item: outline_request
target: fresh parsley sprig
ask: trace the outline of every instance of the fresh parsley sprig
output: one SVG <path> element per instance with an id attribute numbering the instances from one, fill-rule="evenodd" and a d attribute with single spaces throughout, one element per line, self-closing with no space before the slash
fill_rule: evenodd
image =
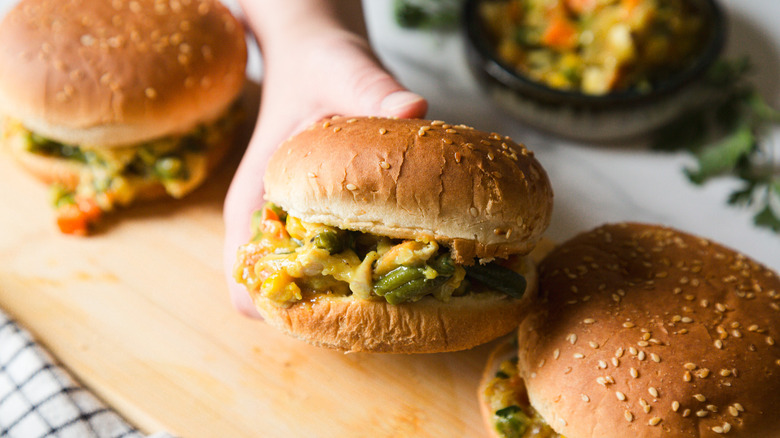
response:
<path id="1" fill-rule="evenodd" d="M 394 14 L 396 22 L 402 27 L 413 29 L 446 30 L 452 29 L 456 27 L 460 20 L 460 12 L 462 0 L 394 0 Z"/>
<path id="2" fill-rule="evenodd" d="M 691 182 L 701 185 L 716 177 L 733 177 L 741 180 L 742 186 L 729 195 L 728 203 L 732 205 L 755 206 L 757 212 L 754 217 L 754 223 L 758 226 L 766 227 L 780 233 L 780 163 L 774 155 L 773 145 L 767 142 L 767 131 L 776 123 L 780 123 L 780 112 L 769 106 L 747 78 L 751 67 L 747 57 L 735 60 L 720 60 L 708 73 L 705 80 L 707 98 L 702 105 L 697 106 L 675 121 L 660 130 L 654 140 L 654 148 L 664 150 L 686 150 L 692 153 L 697 161 L 696 166 L 684 170 Z"/>

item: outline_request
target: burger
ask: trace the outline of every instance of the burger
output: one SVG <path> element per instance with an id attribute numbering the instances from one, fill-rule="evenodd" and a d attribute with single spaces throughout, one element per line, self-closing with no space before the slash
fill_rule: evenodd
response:
<path id="1" fill-rule="evenodd" d="M 535 266 L 526 255 L 532 250 L 549 224 L 552 206 L 552 192 L 548 178 L 531 151 L 507 137 L 441 121 L 355 117 L 336 117 L 319 122 L 284 142 L 271 158 L 264 179 L 266 205 L 254 216 L 254 239 L 239 248 L 234 274 L 236 281 L 245 285 L 259 311 L 269 324 L 313 344 L 349 352 L 361 351 L 407 353 L 439 352 L 466 349 L 504 335 L 517 326 L 522 310 L 536 289 Z"/>
<path id="2" fill-rule="evenodd" d="M 85 234 L 103 213 L 137 200 L 164 197 L 181 198 L 199 186 L 230 146 L 242 113 L 236 102 L 244 83 L 247 53 L 243 27 L 222 4 L 215 0 L 172 1 L 136 0 L 21 0 L 0 23 L 0 144 L 37 177 L 51 184 L 59 228 L 66 233 Z"/>
<path id="3" fill-rule="evenodd" d="M 539 265 L 539 295 L 520 324 L 516 337 L 500 344 L 491 355 L 479 391 L 483 416 L 493 436 L 530 438 L 693 437 L 780 437 L 780 419 L 775 410 L 780 402 L 780 308 L 780 278 L 778 274 L 739 253 L 708 240 L 665 227 L 633 223 L 608 224 L 579 235 L 555 248 Z"/>

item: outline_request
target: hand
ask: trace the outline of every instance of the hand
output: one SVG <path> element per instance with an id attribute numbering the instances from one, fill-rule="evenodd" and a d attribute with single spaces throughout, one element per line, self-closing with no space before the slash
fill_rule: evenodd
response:
<path id="1" fill-rule="evenodd" d="M 283 29 L 282 35 L 267 28 L 259 17 L 262 7 L 256 0 L 245 2 L 245 10 L 253 28 L 263 28 L 265 33 L 256 31 L 263 55 L 265 67 L 260 112 L 256 129 L 229 189 L 224 206 L 225 235 L 224 262 L 232 302 L 236 309 L 249 316 L 258 316 L 246 290 L 233 279 L 232 274 L 238 246 L 249 241 L 251 216 L 263 203 L 263 176 L 268 160 L 279 144 L 291 135 L 322 118 L 334 115 L 371 115 L 410 118 L 425 116 L 427 102 L 421 97 L 405 89 L 385 70 L 371 51 L 361 25 L 356 30 L 337 18 L 345 16 L 332 9 L 317 12 L 329 3 L 321 0 L 314 0 L 315 5 L 301 9 L 297 20 L 315 21 L 308 24 L 296 21 L 296 26 L 285 27 L 278 13 L 268 26 Z M 294 2 L 296 8 L 309 0 Z M 342 7 L 346 2 L 335 0 Z"/>

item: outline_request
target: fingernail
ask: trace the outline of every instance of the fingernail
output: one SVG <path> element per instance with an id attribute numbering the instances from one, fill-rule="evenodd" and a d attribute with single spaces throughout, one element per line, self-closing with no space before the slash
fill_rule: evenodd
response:
<path id="1" fill-rule="evenodd" d="M 397 91 L 390 94 L 381 101 L 380 107 L 381 111 L 387 115 L 393 115 L 399 112 L 403 109 L 424 99 L 423 97 L 415 93 L 408 91 Z"/>

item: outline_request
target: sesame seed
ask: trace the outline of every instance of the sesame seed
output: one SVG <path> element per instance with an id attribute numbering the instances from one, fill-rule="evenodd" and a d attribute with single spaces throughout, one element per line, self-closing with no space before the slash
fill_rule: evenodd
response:
<path id="1" fill-rule="evenodd" d="M 689 323 L 693 322 L 692 318 L 686 316 L 681 318 L 681 322 L 685 323 Z"/>
<path id="2" fill-rule="evenodd" d="M 766 343 L 771 346 L 775 344 L 775 341 L 773 337 L 769 336 L 767 336 L 766 339 Z"/>
<path id="3" fill-rule="evenodd" d="M 358 187 L 351 183 L 347 183 L 349 184 L 346 184 L 346 188 L 351 191 L 353 191 L 357 189 L 357 188 Z"/>
<path id="4" fill-rule="evenodd" d="M 605 379 L 608 383 L 613 384 L 615 383 L 614 378 L 613 380 L 612 376 L 605 376 Z"/>
<path id="5" fill-rule="evenodd" d="M 700 378 L 705 378 L 709 376 L 710 370 L 706 368 L 701 368 L 703 369 L 698 370 L 695 372 L 696 376 Z"/>
<path id="6" fill-rule="evenodd" d="M 646 355 L 644 351 L 640 351 L 637 356 L 637 359 L 641 361 L 645 360 L 646 356 Z"/>
<path id="7" fill-rule="evenodd" d="M 462 156 L 460 152 L 455 152 L 454 155 L 456 163 L 460 163 L 462 158 Z"/>
<path id="8" fill-rule="evenodd" d="M 706 409 L 712 412 L 716 412 L 718 411 L 717 406 L 710 404 L 706 406 Z"/>
<path id="9" fill-rule="evenodd" d="M 731 427 L 730 423 L 726 422 L 724 422 L 723 427 L 724 433 L 728 433 L 731 429 Z"/>
<path id="10" fill-rule="evenodd" d="M 571 333 L 566 337 L 573 346 L 576 342 L 577 340 L 577 335 L 573 333 Z"/>
<path id="11" fill-rule="evenodd" d="M 629 353 L 635 356 L 637 355 L 638 351 L 633 347 L 629 347 Z"/>
<path id="12" fill-rule="evenodd" d="M 474 217 L 477 217 L 478 215 L 478 211 L 476 207 L 471 207 L 469 210 L 470 214 Z"/>
<path id="13" fill-rule="evenodd" d="M 495 157 L 493 153 L 492 152 L 488 152 L 487 154 L 487 158 L 492 161 Z"/>
<path id="14" fill-rule="evenodd" d="M 706 397 L 704 395 L 700 394 L 696 394 L 692 396 L 699 402 L 704 402 L 706 401 Z"/>
<path id="15" fill-rule="evenodd" d="M 632 367 L 629 372 L 632 377 L 634 378 L 638 378 L 639 375 L 637 370 L 636 369 Z"/>
<path id="16" fill-rule="evenodd" d="M 697 416 L 701 418 L 706 417 L 709 413 L 708 411 L 704 410 L 700 410 L 696 412 L 696 416 Z"/>
<path id="17" fill-rule="evenodd" d="M 691 411 L 690 409 L 685 409 L 682 414 L 683 417 L 688 417 L 690 415 Z"/>
<path id="18" fill-rule="evenodd" d="M 596 379 L 597 383 L 603 386 L 606 386 L 607 384 L 606 380 L 605 378 L 600 376 Z"/>
<path id="19" fill-rule="evenodd" d="M 380 167 L 384 169 L 388 169 L 390 168 L 390 164 L 385 161 L 381 161 L 380 163 Z"/>
<path id="20" fill-rule="evenodd" d="M 447 138 L 442 138 L 442 143 L 449 145 L 453 144 L 453 141 L 451 139 Z"/>
<path id="21" fill-rule="evenodd" d="M 615 355 L 615 357 L 619 358 L 623 356 L 624 351 L 622 347 L 620 347 L 616 350 Z"/>
<path id="22" fill-rule="evenodd" d="M 616 367 L 619 366 L 619 359 L 613 357 L 611 360 L 612 364 Z"/>
<path id="23" fill-rule="evenodd" d="M 688 371 L 686 371 L 683 376 L 683 380 L 686 382 L 690 382 L 692 379 L 691 373 Z"/>
<path id="24" fill-rule="evenodd" d="M 734 403 L 733 406 L 740 412 L 744 412 L 744 410 L 743 406 L 739 403 Z"/>
<path id="25" fill-rule="evenodd" d="M 714 345 L 716 348 L 721 349 L 723 348 L 723 344 L 721 340 L 719 339 L 715 341 L 714 340 Z"/>
<path id="26" fill-rule="evenodd" d="M 649 387 L 648 390 L 649 394 L 654 397 L 657 398 L 658 398 L 659 394 L 658 390 L 654 387 Z"/>
<path id="27" fill-rule="evenodd" d="M 641 340 L 637 342 L 637 345 L 641 347 L 646 347 L 650 344 L 648 342 L 644 340 Z"/>
<path id="28" fill-rule="evenodd" d="M 662 420 L 660 417 L 654 417 L 650 419 L 648 423 L 651 426 L 655 426 L 659 424 Z"/>
<path id="29" fill-rule="evenodd" d="M 724 431 L 723 427 L 719 426 L 713 426 L 711 429 L 713 432 L 721 434 L 725 432 Z"/>
<path id="30" fill-rule="evenodd" d="M 635 324 L 631 322 L 624 322 L 623 325 L 624 328 L 631 328 L 635 327 Z"/>
<path id="31" fill-rule="evenodd" d="M 599 348 L 599 344 L 593 341 L 589 341 L 589 346 L 594 349 L 598 349 Z"/>
<path id="32" fill-rule="evenodd" d="M 615 394 L 618 400 L 623 401 L 627 400 L 625 394 L 619 391 L 616 391 Z"/>
<path id="33" fill-rule="evenodd" d="M 739 416 L 739 411 L 733 406 L 729 406 L 729 409 L 728 407 L 729 412 L 732 416 L 737 417 Z"/>
<path id="34" fill-rule="evenodd" d="M 676 412 L 679 410 L 680 404 L 678 401 L 673 401 L 671 406 L 673 411 Z"/>
<path id="35" fill-rule="evenodd" d="M 684 364 L 684 368 L 685 368 L 690 371 L 694 370 L 698 367 L 693 363 L 689 363 L 691 362 Z"/>
<path id="36" fill-rule="evenodd" d="M 336 133 L 341 131 L 343 129 L 339 126 L 337 126 L 333 128 L 333 132 Z"/>
<path id="37" fill-rule="evenodd" d="M 331 123 L 329 121 L 325 121 L 322 126 L 323 128 L 327 128 L 331 126 Z"/>
<path id="38" fill-rule="evenodd" d="M 573 357 L 577 359 L 581 359 L 585 357 L 584 354 L 580 353 L 575 353 L 574 352 Z"/>
<path id="39" fill-rule="evenodd" d="M 553 353 L 553 358 L 557 360 L 559 358 L 560 354 L 560 349 L 555 349 Z"/>
<path id="40" fill-rule="evenodd" d="M 590 401 L 589 397 L 585 394 L 581 394 L 581 397 L 584 402 L 588 402 Z"/>
<path id="41" fill-rule="evenodd" d="M 446 123 L 443 121 L 439 120 L 435 120 L 430 123 L 431 126 L 436 126 L 443 125 Z"/>
<path id="42" fill-rule="evenodd" d="M 722 369 L 720 372 L 720 375 L 724 377 L 727 377 L 731 375 L 731 370 L 726 369 Z"/>
<path id="43" fill-rule="evenodd" d="M 759 328 L 759 326 L 754 324 L 748 327 L 748 331 L 752 332 L 756 332 Z"/>
<path id="44" fill-rule="evenodd" d="M 538 369 L 539 368 L 543 367 L 545 363 L 545 359 L 541 359 L 538 365 Z"/>
<path id="45" fill-rule="evenodd" d="M 605 361 L 601 360 L 599 360 L 598 363 L 598 367 L 602 369 L 606 369 L 608 365 L 607 364 Z"/>
<path id="46" fill-rule="evenodd" d="M 630 411 L 626 410 L 625 412 L 624 410 L 624 417 L 628 422 L 632 422 L 633 420 L 633 415 Z"/>
<path id="47" fill-rule="evenodd" d="M 451 129 L 446 129 L 445 132 L 449 134 L 453 134 L 457 133 L 457 131 L 453 129 L 449 128 Z"/>
<path id="48" fill-rule="evenodd" d="M 308 172 L 307 175 L 310 178 L 315 178 L 316 176 L 317 175 L 312 172 Z"/>

